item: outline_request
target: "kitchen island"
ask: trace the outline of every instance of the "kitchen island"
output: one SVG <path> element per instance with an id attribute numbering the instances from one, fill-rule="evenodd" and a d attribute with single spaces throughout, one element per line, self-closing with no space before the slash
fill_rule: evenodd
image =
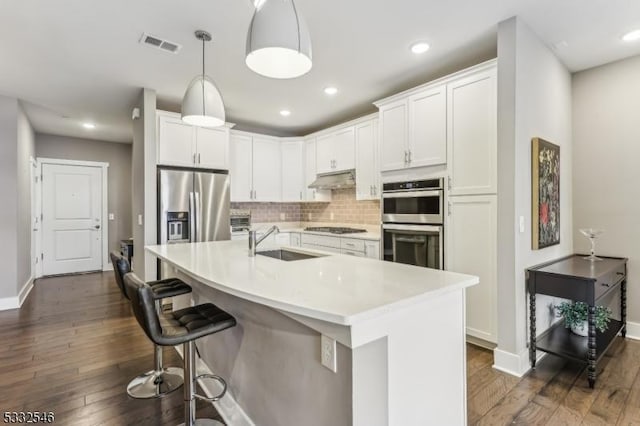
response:
<path id="1" fill-rule="evenodd" d="M 288 262 L 260 255 L 249 257 L 246 244 L 240 240 L 146 247 L 147 251 L 173 267 L 177 275 L 193 286 L 190 303 L 213 302 L 236 317 L 238 327 L 197 341 L 200 353 L 208 368 L 227 379 L 230 390 L 217 407 L 228 424 L 291 425 L 466 425 L 465 288 L 478 283 L 477 277 L 363 258 L 334 254 Z M 321 335 L 326 337 L 327 346 L 321 345 Z M 333 350 L 333 339 L 338 343 Z"/>

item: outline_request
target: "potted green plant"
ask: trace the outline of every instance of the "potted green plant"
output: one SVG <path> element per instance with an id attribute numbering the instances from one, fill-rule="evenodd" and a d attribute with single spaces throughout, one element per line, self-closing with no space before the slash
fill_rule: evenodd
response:
<path id="1" fill-rule="evenodd" d="M 563 302 L 555 307 L 559 315 L 565 318 L 565 328 L 570 328 L 573 333 L 582 336 L 588 336 L 588 304 L 581 302 Z M 609 323 L 612 312 L 609 308 L 602 306 L 596 306 L 595 313 L 595 328 L 601 332 L 606 331 Z"/>

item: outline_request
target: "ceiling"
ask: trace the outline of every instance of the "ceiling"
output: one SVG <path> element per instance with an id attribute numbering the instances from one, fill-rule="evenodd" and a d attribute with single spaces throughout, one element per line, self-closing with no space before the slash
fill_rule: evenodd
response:
<path id="1" fill-rule="evenodd" d="M 20 98 L 37 132 L 124 142 L 132 141 L 131 110 L 143 86 L 157 91 L 158 108 L 178 111 L 185 88 L 200 68 L 201 46 L 192 34 L 197 28 L 211 32 L 215 40 L 207 45 L 207 73 L 214 78 L 224 97 L 228 120 L 247 130 L 258 130 L 276 135 L 301 135 L 375 110 L 370 102 L 455 70 L 496 56 L 496 23 L 518 14 L 551 47 L 572 72 L 640 54 L 640 43 L 621 43 L 620 36 L 631 29 L 640 28 L 640 3 L 636 0 L 447 0 L 295 0 L 299 13 L 306 19 L 313 43 L 313 69 L 305 76 L 292 80 L 272 80 L 253 73 L 244 64 L 245 35 L 254 9 L 249 0 L 135 0 L 88 1 L 84 0 L 5 0 L 0 20 L 0 94 Z M 167 53 L 138 43 L 143 31 L 184 45 L 178 54 Z M 409 44 L 425 39 L 433 48 L 419 57 L 409 51 Z M 332 84 L 341 91 L 330 98 L 321 89 Z M 81 128 L 82 121 L 95 122 L 94 131 Z M 280 116 L 279 111 L 286 108 L 292 112 L 288 118 Z"/>

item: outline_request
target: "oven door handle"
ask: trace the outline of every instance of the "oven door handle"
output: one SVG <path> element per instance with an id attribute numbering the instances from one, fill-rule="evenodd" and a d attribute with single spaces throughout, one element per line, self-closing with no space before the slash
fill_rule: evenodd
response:
<path id="1" fill-rule="evenodd" d="M 411 191 L 391 192 L 387 192 L 383 193 L 382 198 L 413 198 L 420 197 L 418 198 L 425 197 L 440 197 L 442 194 L 442 190 L 430 190 L 426 191 Z"/>
<path id="2" fill-rule="evenodd" d="M 441 233 L 443 227 L 439 225 L 413 225 L 391 224 L 383 224 L 381 229 L 386 230 L 410 231 L 427 232 L 434 232 Z"/>
<path id="3" fill-rule="evenodd" d="M 413 243 L 425 244 L 426 242 L 426 237 L 421 237 L 417 236 L 411 237 L 406 237 L 394 235 L 394 239 L 398 242 Z"/>

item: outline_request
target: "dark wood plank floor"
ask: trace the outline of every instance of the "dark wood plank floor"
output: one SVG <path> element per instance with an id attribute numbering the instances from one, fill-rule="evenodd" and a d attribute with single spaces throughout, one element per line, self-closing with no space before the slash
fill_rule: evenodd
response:
<path id="1" fill-rule="evenodd" d="M 585 369 L 582 365 L 567 362 L 555 356 L 548 356 L 538 363 L 536 369 L 523 378 L 519 379 L 493 369 L 491 365 L 493 361 L 491 352 L 468 344 L 468 423 L 474 425 L 630 425 L 640 425 L 640 341 L 618 339 L 599 364 L 598 377 L 594 390 L 589 388 Z"/>
<path id="2" fill-rule="evenodd" d="M 128 398 L 125 385 L 135 376 L 151 369 L 153 365 L 153 347 L 132 316 L 128 302 L 122 298 L 111 273 L 97 273 L 82 275 L 39 279 L 21 310 L 0 311 L 0 411 L 54 411 L 57 425 L 175 425 L 182 422 L 183 410 L 183 396 L 181 388 L 160 400 L 139 400 Z M 165 348 L 165 365 L 181 366 L 181 359 L 172 348 Z M 211 404 L 199 403 L 198 416 L 220 419 Z"/>
<path id="3" fill-rule="evenodd" d="M 59 425 L 175 425 L 182 421 L 183 405 L 181 389 L 160 400 L 135 400 L 127 397 L 125 389 L 129 379 L 153 366 L 152 346 L 131 315 L 128 303 L 120 296 L 111 272 L 39 280 L 22 309 L 0 312 L 0 411 L 54 411 Z M 468 344 L 468 413 L 469 425 L 503 425 L 510 424 L 533 425 L 640 425 L 640 342 L 620 339 L 604 358 L 595 390 L 588 389 L 584 368 L 552 356 L 546 357 L 534 372 L 520 379 L 492 369 L 492 352 Z M 210 404 L 198 405 L 198 416 L 219 418 Z M 165 349 L 166 365 L 180 365 L 180 359 L 172 349 Z"/>

